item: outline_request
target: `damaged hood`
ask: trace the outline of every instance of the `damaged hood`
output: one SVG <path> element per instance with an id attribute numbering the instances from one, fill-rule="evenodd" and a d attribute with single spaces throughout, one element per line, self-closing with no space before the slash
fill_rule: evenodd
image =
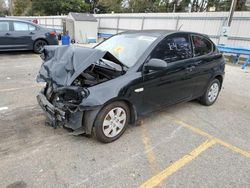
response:
<path id="1" fill-rule="evenodd" d="M 41 56 L 44 61 L 41 66 L 39 73 L 37 77 L 37 82 L 50 82 L 54 85 L 59 86 L 67 86 L 71 85 L 74 80 L 85 70 L 92 64 L 93 64 L 102 58 L 110 60 L 118 64 L 122 65 L 122 63 L 118 60 L 110 53 L 107 51 L 103 51 L 95 49 L 83 47 L 68 45 L 70 46 L 46 46 L 42 55 Z"/>

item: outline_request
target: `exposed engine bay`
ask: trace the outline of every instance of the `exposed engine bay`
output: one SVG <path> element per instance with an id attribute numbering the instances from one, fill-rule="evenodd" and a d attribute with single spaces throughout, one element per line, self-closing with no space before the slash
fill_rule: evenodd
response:
<path id="1" fill-rule="evenodd" d="M 87 88 L 104 82 L 120 76 L 124 73 L 121 66 L 114 63 L 108 60 L 104 59 L 100 59 L 99 61 L 91 65 L 78 76 L 73 82 L 71 86 L 66 86 L 53 88 L 53 84 L 48 81 L 44 92 L 47 99 L 55 106 L 66 111 L 73 113 L 77 111 L 79 105 L 85 97 L 89 95 Z"/>
<path id="2" fill-rule="evenodd" d="M 121 66 L 114 63 L 108 60 L 104 59 L 100 59 L 96 64 L 93 64 L 84 71 L 76 78 L 72 84 L 73 86 L 86 87 L 90 87 L 101 83 L 112 79 L 122 75 L 124 72 Z"/>

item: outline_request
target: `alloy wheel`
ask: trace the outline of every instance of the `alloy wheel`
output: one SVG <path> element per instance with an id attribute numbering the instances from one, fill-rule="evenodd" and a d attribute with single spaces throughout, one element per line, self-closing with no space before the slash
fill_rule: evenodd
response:
<path id="1" fill-rule="evenodd" d="M 214 102 L 216 99 L 218 95 L 219 91 L 219 87 L 218 83 L 214 83 L 210 86 L 208 94 L 208 98 L 209 102 Z"/>
<path id="2" fill-rule="evenodd" d="M 124 109 L 120 107 L 116 107 L 116 108 L 111 109 L 107 114 L 104 119 L 102 127 L 103 131 L 103 132 L 107 137 L 112 138 L 116 136 L 121 132 L 125 125 L 127 117 L 126 113 Z"/>

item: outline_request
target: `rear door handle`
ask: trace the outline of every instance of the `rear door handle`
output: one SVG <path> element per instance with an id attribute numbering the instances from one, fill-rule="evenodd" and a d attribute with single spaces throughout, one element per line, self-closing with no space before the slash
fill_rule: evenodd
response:
<path id="1" fill-rule="evenodd" d="M 4 34 L 8 36 L 12 34 L 9 33 Z"/>

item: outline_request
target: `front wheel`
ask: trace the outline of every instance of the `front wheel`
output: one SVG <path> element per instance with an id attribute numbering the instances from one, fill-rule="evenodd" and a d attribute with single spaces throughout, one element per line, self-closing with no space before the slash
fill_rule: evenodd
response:
<path id="1" fill-rule="evenodd" d="M 127 105 L 123 102 L 114 102 L 106 106 L 101 110 L 96 119 L 94 125 L 95 133 L 96 139 L 102 142 L 107 143 L 111 142 L 117 139 L 123 134 L 127 127 L 129 118 L 129 109 Z"/>
<path id="2" fill-rule="evenodd" d="M 47 42 L 43 40 L 39 40 L 35 41 L 33 48 L 34 52 L 39 54 L 40 53 L 41 53 L 44 48 L 45 45 L 47 45 Z"/>
<path id="3" fill-rule="evenodd" d="M 200 99 L 200 103 L 204 105 L 209 106 L 211 105 L 217 100 L 220 90 L 221 83 L 220 82 L 218 79 L 214 79 L 209 85 L 205 93 L 204 94 Z"/>

